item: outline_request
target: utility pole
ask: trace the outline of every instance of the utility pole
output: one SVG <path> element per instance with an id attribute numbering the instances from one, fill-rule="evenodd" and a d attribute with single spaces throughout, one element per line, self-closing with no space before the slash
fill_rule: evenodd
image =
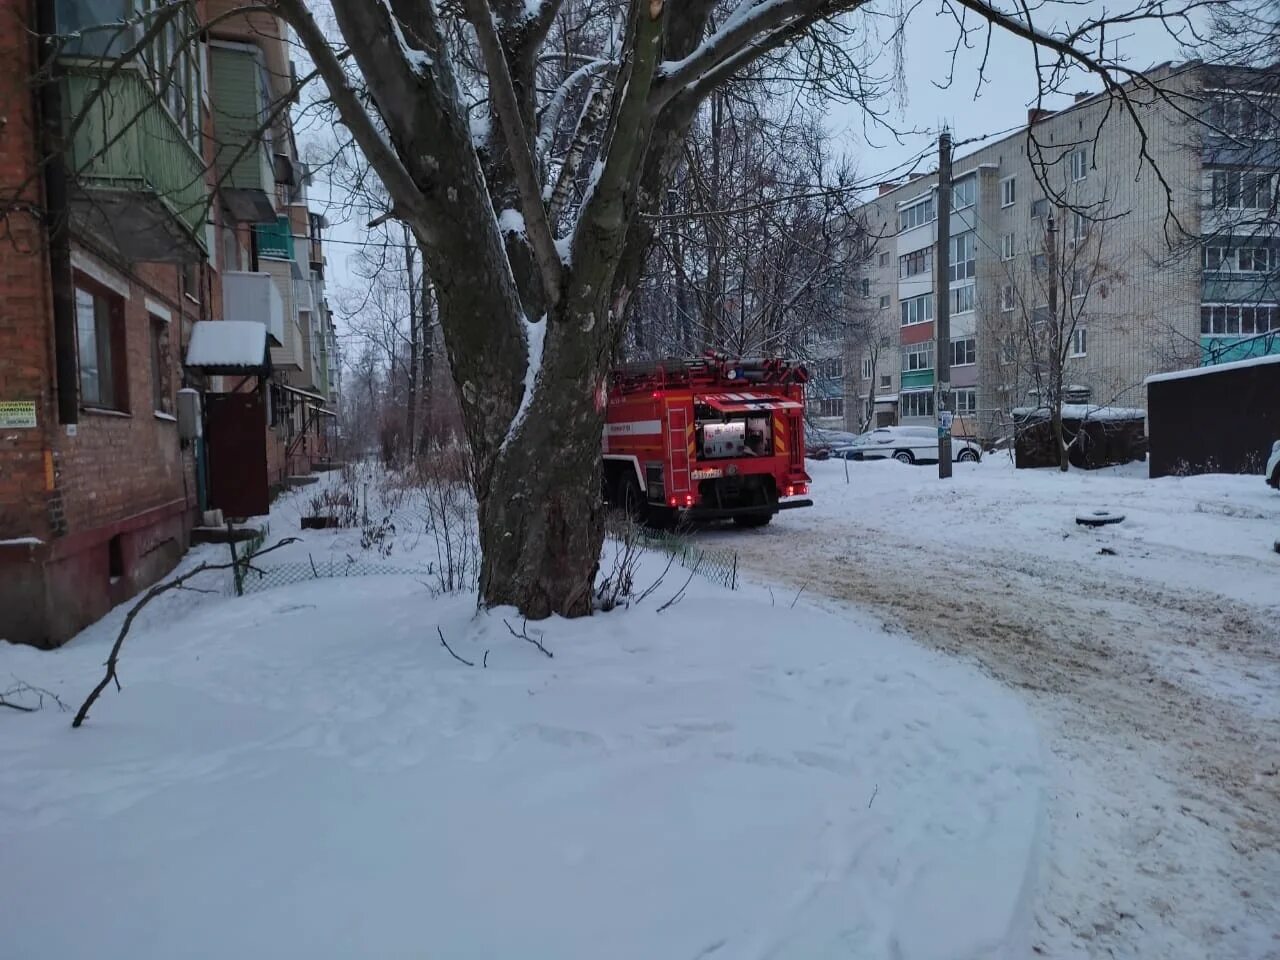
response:
<path id="1" fill-rule="evenodd" d="M 952 145 L 950 130 L 944 128 L 939 137 L 939 158 L 937 196 L 937 233 L 935 263 L 935 370 L 936 374 L 935 407 L 938 425 L 938 475 L 940 479 L 950 478 L 952 474 L 951 428 L 953 415 L 951 410 L 950 365 L 949 269 L 950 263 L 950 217 L 952 201 L 951 163 Z"/>

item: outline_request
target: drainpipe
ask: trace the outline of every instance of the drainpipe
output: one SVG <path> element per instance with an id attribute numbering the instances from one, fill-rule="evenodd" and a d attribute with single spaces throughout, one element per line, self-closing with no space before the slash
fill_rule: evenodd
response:
<path id="1" fill-rule="evenodd" d="M 48 243 L 54 334 L 55 369 L 59 422 L 63 424 L 78 424 L 78 372 L 74 290 L 70 257 L 68 189 L 63 138 L 61 77 L 56 60 L 57 48 L 52 39 L 57 34 L 55 4 L 46 0 L 35 0 L 39 71 L 38 102 L 41 118 L 41 142 L 45 209 L 45 223 Z"/>

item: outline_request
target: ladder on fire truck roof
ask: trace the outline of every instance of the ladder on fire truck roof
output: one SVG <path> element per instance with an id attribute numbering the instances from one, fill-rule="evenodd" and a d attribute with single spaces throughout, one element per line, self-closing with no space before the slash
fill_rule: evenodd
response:
<path id="1" fill-rule="evenodd" d="M 620 365 L 612 371 L 613 387 L 625 391 L 696 385 L 740 386 L 747 383 L 768 384 L 805 383 L 808 379 L 808 372 L 802 364 L 779 358 L 732 359 L 720 354 L 709 354 L 703 357 L 692 359 L 670 359 L 633 362 Z"/>

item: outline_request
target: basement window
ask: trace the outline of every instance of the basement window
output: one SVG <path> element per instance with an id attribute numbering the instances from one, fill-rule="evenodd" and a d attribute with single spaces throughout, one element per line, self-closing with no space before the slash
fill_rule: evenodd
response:
<path id="1" fill-rule="evenodd" d="M 114 583 L 124 576 L 124 565 L 121 535 L 117 534 L 109 539 L 108 546 L 108 570 L 110 582 Z"/>

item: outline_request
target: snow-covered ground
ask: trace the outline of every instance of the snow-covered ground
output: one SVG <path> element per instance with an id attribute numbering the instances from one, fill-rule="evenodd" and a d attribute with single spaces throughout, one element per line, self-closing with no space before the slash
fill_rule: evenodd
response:
<path id="1" fill-rule="evenodd" d="M 812 464 L 814 508 L 781 515 L 772 527 L 757 531 L 707 531 L 702 540 L 739 549 L 741 564 L 759 579 L 783 579 L 838 613 L 855 605 L 928 645 L 974 662 L 1023 697 L 1045 734 L 1049 793 L 1049 863 L 1036 899 L 1036 952 L 1056 956 L 1280 958 L 1280 558 L 1271 547 L 1280 534 L 1280 497 L 1255 475 L 1148 479 L 1142 464 L 1096 472 L 1016 471 L 999 455 L 977 465 L 957 464 L 954 479 L 939 482 L 934 467 L 875 462 Z M 1076 514 L 1098 509 L 1124 513 L 1124 523 L 1094 530 L 1076 525 Z"/>
<path id="2" fill-rule="evenodd" d="M 168 593 L 143 612 L 123 648 L 120 692 L 109 688 L 79 731 L 49 702 L 36 713 L 0 712 L 0 956 L 19 958 L 331 957 L 564 958 L 1025 958 L 1032 952 L 1035 890 L 1046 866 L 1046 775 L 1038 733 L 1019 697 L 970 665 L 902 640 L 862 616 L 827 612 L 753 586 L 732 593 L 696 579 L 672 606 L 688 574 L 676 564 L 643 603 L 594 618 L 537 625 L 554 660 L 509 633 L 499 614 L 476 614 L 473 596 L 435 596 L 413 575 L 314 580 L 237 598 L 205 593 Z M 118 610 L 55 653 L 0 644 L 0 673 L 51 690 L 74 708 L 95 682 L 124 611 Z M 264 565 L 362 555 L 357 531 L 318 532 L 262 561 Z M 435 544 L 405 515 L 397 524 L 395 563 L 434 560 Z M 272 514 L 272 539 L 293 532 L 307 489 Z M 649 555 L 636 581 L 643 590 L 663 573 L 664 558 Z M 225 547 L 201 547 L 184 564 L 225 556 Z M 225 574 L 205 574 L 193 586 L 223 590 Z"/>

